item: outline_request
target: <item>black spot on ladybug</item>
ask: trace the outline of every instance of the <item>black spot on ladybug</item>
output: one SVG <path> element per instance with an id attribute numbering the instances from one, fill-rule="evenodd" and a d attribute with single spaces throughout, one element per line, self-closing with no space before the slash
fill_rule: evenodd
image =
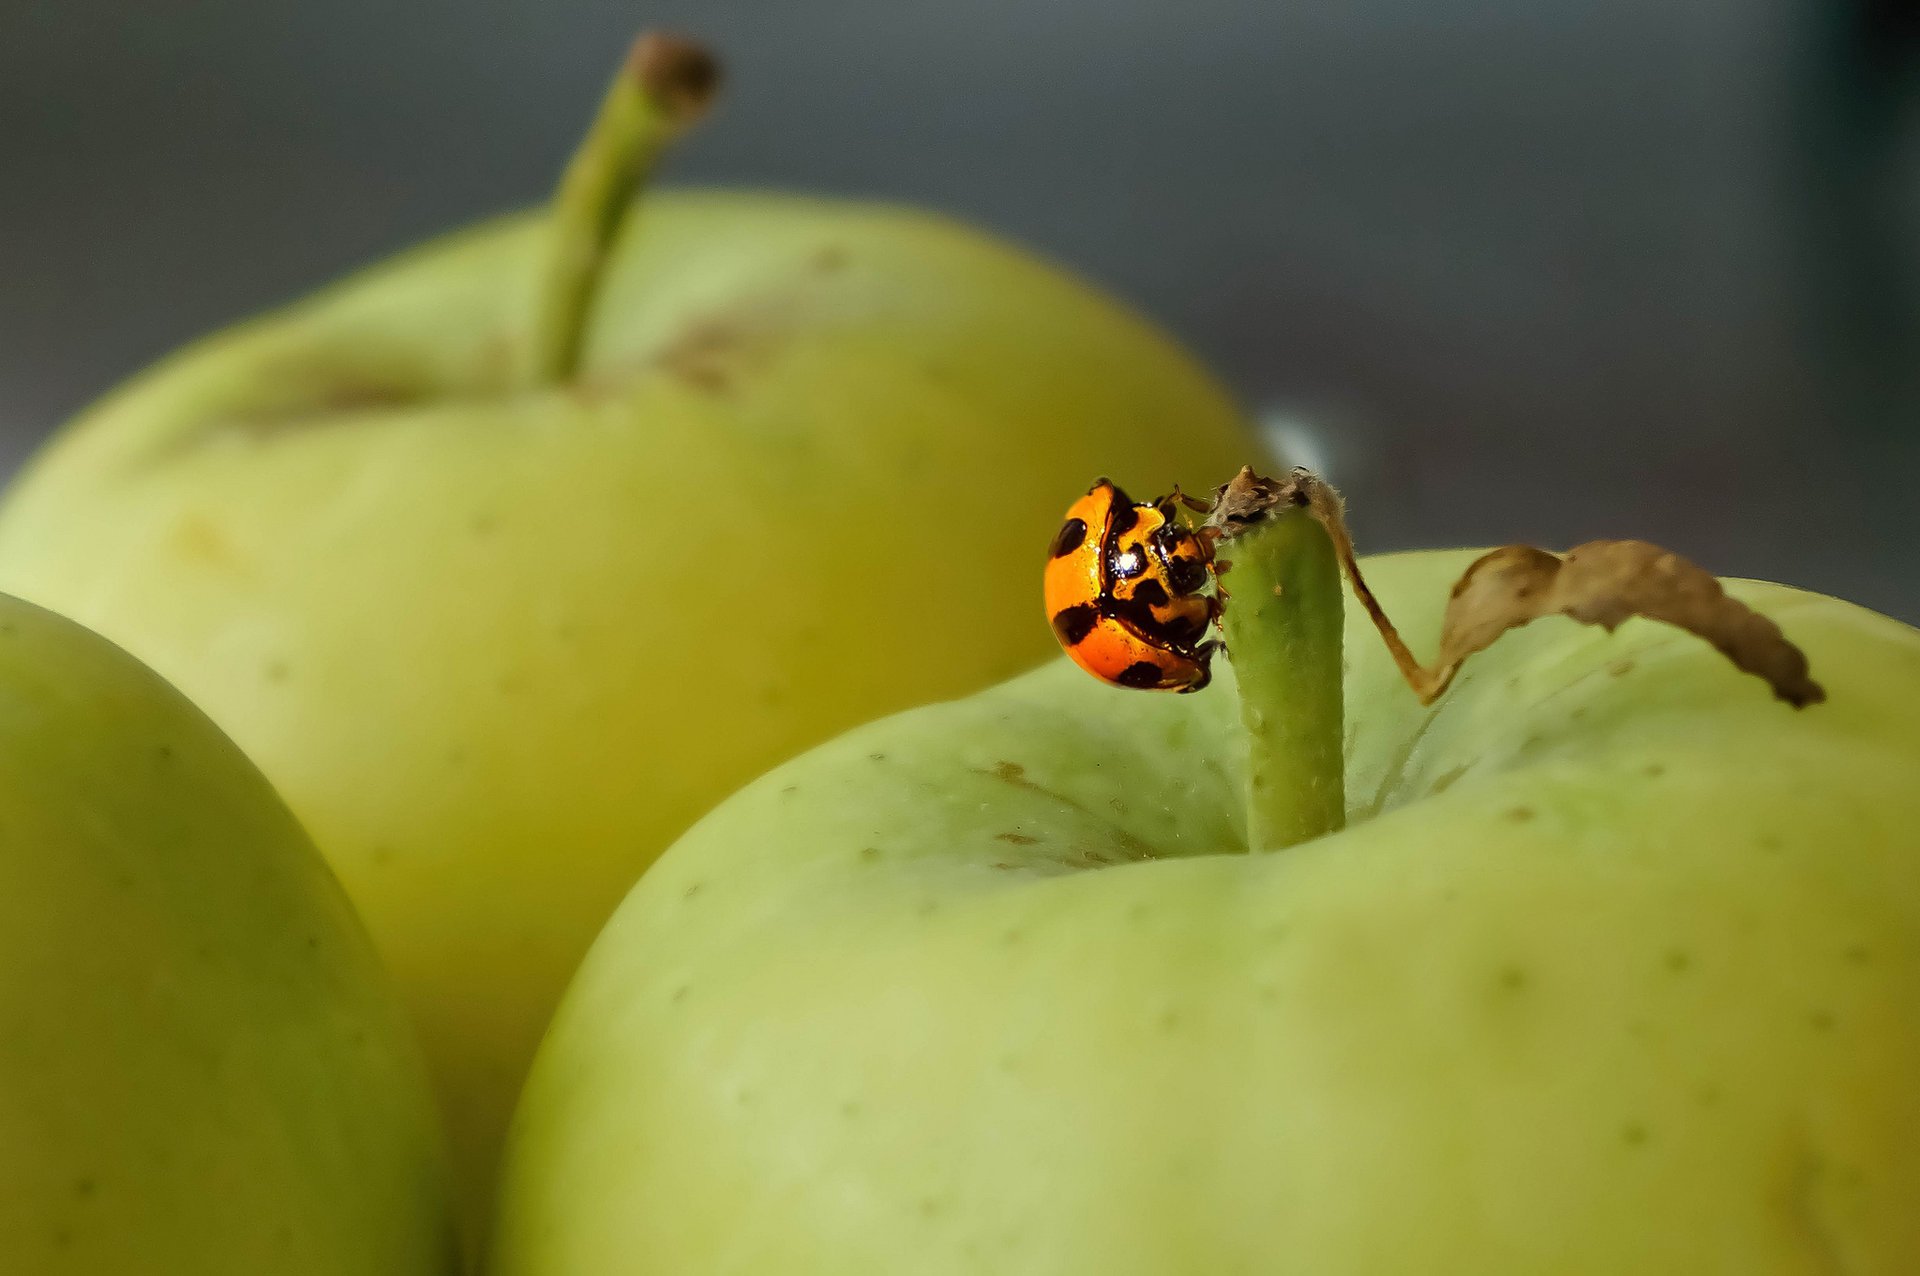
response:
<path id="1" fill-rule="evenodd" d="M 1054 539 L 1050 548 L 1050 556 L 1057 559 L 1072 553 L 1083 545 L 1088 528 L 1085 522 L 1078 518 L 1070 518 L 1063 525 Z"/>
<path id="2" fill-rule="evenodd" d="M 1176 648 L 1193 648 L 1199 644 L 1205 635 L 1208 622 L 1205 618 L 1172 617 L 1161 623 L 1160 630 L 1165 635 L 1168 644 Z"/>
<path id="3" fill-rule="evenodd" d="M 1097 623 L 1099 612 L 1093 605 L 1083 603 L 1067 607 L 1054 614 L 1051 621 L 1054 632 L 1061 643 L 1068 647 L 1076 646 L 1087 637 Z"/>
<path id="4" fill-rule="evenodd" d="M 1187 594 L 1197 592 L 1206 581 L 1207 572 L 1203 562 L 1182 556 L 1170 558 L 1167 576 L 1174 589 L 1180 593 Z"/>
<path id="5" fill-rule="evenodd" d="M 1107 533 L 1108 537 L 1117 537 L 1132 529 L 1140 518 L 1140 508 L 1127 500 L 1126 495 L 1115 488 L 1115 504 L 1111 514 Z"/>
<path id="6" fill-rule="evenodd" d="M 1137 689 L 1151 689 L 1159 686 L 1162 679 L 1162 670 L 1152 662 L 1143 660 L 1134 662 L 1121 672 L 1115 680 L 1119 685 Z"/>
<path id="7" fill-rule="evenodd" d="M 1149 607 L 1165 606 L 1171 602 L 1171 597 L 1165 587 L 1157 580 L 1149 580 L 1143 582 L 1135 588 L 1132 594 L 1133 601 Z"/>

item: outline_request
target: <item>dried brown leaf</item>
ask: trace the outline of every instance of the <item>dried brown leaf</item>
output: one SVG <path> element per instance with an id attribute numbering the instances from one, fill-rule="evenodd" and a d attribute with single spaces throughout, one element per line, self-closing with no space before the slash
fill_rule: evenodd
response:
<path id="1" fill-rule="evenodd" d="M 1471 564 L 1454 587 L 1444 616 L 1439 656 L 1431 667 L 1419 664 L 1366 584 L 1357 562 L 1339 493 L 1310 471 L 1296 467 L 1285 480 L 1267 479 L 1247 468 L 1216 492 L 1214 509 L 1206 523 L 1224 540 L 1244 533 L 1279 511 L 1301 508 L 1326 528 L 1344 573 L 1405 678 L 1423 703 L 1431 704 L 1448 688 L 1463 662 L 1510 630 L 1544 616 L 1559 615 L 1612 630 L 1628 618 L 1639 616 L 1675 625 L 1707 641 L 1739 668 L 1768 682 L 1776 697 L 1798 708 L 1824 701 L 1825 691 L 1810 678 L 1807 658 L 1771 620 L 1728 596 L 1715 576 L 1677 554 L 1642 540 L 1593 541 L 1560 556 L 1528 545 L 1509 545 L 1489 552 Z"/>
<path id="2" fill-rule="evenodd" d="M 1778 698 L 1799 708 L 1825 700 L 1823 689 L 1810 678 L 1807 659 L 1774 622 L 1727 595 L 1716 577 L 1674 552 L 1641 540 L 1604 540 L 1580 545 L 1562 557 L 1530 546 L 1510 545 L 1490 552 L 1471 564 L 1454 588 L 1444 617 L 1439 657 L 1431 671 L 1431 686 L 1417 689 L 1427 703 L 1443 692 L 1463 662 L 1507 631 L 1544 616 L 1561 615 L 1611 631 L 1628 618 L 1640 616 L 1677 626 L 1709 642 L 1738 668 L 1766 680 Z"/>

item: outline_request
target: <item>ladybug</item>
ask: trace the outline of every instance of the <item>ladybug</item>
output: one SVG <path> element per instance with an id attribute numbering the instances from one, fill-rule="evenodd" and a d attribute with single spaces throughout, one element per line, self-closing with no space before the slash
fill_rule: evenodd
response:
<path id="1" fill-rule="evenodd" d="M 1215 571 L 1211 533 L 1191 530 L 1178 520 L 1178 505 L 1206 508 L 1177 492 L 1148 503 L 1135 503 L 1116 485 L 1103 477 L 1072 505 L 1051 545 L 1044 581 L 1045 608 L 1056 637 L 1076 663 L 1099 679 L 1124 687 L 1194 692 L 1210 681 L 1210 660 L 1220 644 L 1204 640 L 1207 628 L 1219 617 L 1219 599 L 1199 592 Z"/>

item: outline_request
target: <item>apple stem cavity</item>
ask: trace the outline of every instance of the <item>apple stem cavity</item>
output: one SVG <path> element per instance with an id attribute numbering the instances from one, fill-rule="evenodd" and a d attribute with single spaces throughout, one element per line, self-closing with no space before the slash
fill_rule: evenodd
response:
<path id="1" fill-rule="evenodd" d="M 1264 514 L 1256 523 L 1231 527 L 1231 506 L 1224 500 L 1216 506 L 1216 525 L 1230 538 L 1222 549 L 1222 579 L 1232 590 L 1222 610 L 1222 626 L 1238 685 L 1241 715 L 1248 745 L 1248 844 L 1253 851 L 1277 851 L 1341 829 L 1345 823 L 1343 661 L 1343 593 L 1340 564 L 1330 532 L 1304 499 Z"/>
<path id="2" fill-rule="evenodd" d="M 533 383 L 550 387 L 573 380 L 581 363 L 587 324 L 614 243 L 634 202 L 632 196 L 671 145 L 706 112 L 719 87 L 719 63 L 704 47 L 684 38 L 659 32 L 641 35 L 608 89 L 595 120 L 567 166 L 551 203 L 551 245 L 539 286 L 532 350 Z"/>

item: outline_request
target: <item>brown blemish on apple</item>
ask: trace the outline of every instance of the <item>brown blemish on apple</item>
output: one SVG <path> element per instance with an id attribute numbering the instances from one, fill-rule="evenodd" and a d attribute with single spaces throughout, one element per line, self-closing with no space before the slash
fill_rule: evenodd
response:
<path id="1" fill-rule="evenodd" d="M 1532 821 L 1537 813 L 1531 808 L 1526 806 L 1515 806 L 1504 813 L 1505 818 L 1516 823 L 1526 823 Z"/>
<path id="2" fill-rule="evenodd" d="M 812 257 L 811 264 L 816 271 L 826 274 L 837 273 L 846 267 L 850 259 L 849 254 L 845 247 L 840 245 L 828 245 L 818 250 Z"/>
<path id="3" fill-rule="evenodd" d="M 1044 796 L 1066 807 L 1088 816 L 1103 825 L 1124 853 L 1113 857 L 1081 846 L 1074 847 L 1075 856 L 1086 866 L 1101 866 L 1123 862 L 1154 859 L 1157 855 L 1155 849 L 1137 836 L 1073 798 L 1028 779 L 1023 764 L 1002 760 L 989 769 L 975 771 L 980 774 L 1017 788 Z"/>
<path id="4" fill-rule="evenodd" d="M 725 396 L 737 387 L 742 378 L 766 364 L 780 348 L 792 326 L 791 314 L 796 308 L 786 300 L 743 301 L 728 310 L 693 319 L 650 360 L 654 366 L 687 387 L 712 396 Z"/>
<path id="5" fill-rule="evenodd" d="M 1015 845 L 1033 845 L 1038 843 L 1039 839 L 1016 831 L 1003 831 L 994 835 L 995 839 Z"/>
<path id="6" fill-rule="evenodd" d="M 220 570 L 237 573 L 246 570 L 246 561 L 218 525 L 203 516 L 189 515 L 177 524 L 171 538 L 175 551 L 183 558 Z"/>

